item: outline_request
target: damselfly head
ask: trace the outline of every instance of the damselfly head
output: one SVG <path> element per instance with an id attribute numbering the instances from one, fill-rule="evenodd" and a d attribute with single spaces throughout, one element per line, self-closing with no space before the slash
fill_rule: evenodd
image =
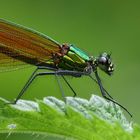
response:
<path id="1" fill-rule="evenodd" d="M 111 59 L 111 54 L 103 53 L 98 56 L 100 57 L 97 57 L 94 61 L 94 62 L 96 65 L 97 66 L 102 70 L 109 75 L 113 75 L 112 74 L 114 70 L 114 65 Z"/>

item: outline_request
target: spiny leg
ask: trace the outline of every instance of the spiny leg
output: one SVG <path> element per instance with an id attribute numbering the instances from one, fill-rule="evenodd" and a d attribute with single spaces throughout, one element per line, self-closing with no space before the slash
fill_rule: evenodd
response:
<path id="1" fill-rule="evenodd" d="M 14 102 L 7 103 L 10 104 L 16 104 L 16 103 L 21 97 L 29 86 L 31 84 L 35 77 L 34 76 L 35 73 L 37 72 L 38 68 L 36 68 L 33 73 L 32 73 L 30 77 L 20 92 L 16 98 Z"/>
<path id="2" fill-rule="evenodd" d="M 76 97 L 77 95 L 73 88 L 72 87 L 63 75 L 62 76 L 62 77 L 68 86 L 72 91 L 74 93 L 73 97 Z"/>
<path id="3" fill-rule="evenodd" d="M 105 93 L 113 100 L 115 100 L 113 98 L 107 91 L 104 87 L 102 87 Z M 89 76 L 90 78 L 95 81 L 96 84 L 98 84 L 97 80 L 95 79 L 90 75 Z M 114 102 L 113 104 L 114 108 L 117 113 L 117 111 L 116 104 Z"/>
<path id="4" fill-rule="evenodd" d="M 105 93 L 112 99 L 114 98 L 107 92 L 107 91 L 104 87 L 102 87 Z M 96 84 L 98 84 L 97 80 L 95 79 L 90 75 L 88 76 L 94 81 L 95 81 Z"/>
<path id="5" fill-rule="evenodd" d="M 36 77 L 40 75 L 41 75 L 41 73 L 37 73 L 36 75 L 37 70 L 41 69 L 45 69 L 41 67 L 37 67 L 32 74 L 26 83 L 23 88 L 20 92 L 16 98 L 17 99 L 13 102 L 7 103 L 10 104 L 16 104 L 16 103 L 23 95 L 27 89 L 31 84 Z M 48 74 L 50 73 L 49 71 Z M 51 74 L 52 76 L 52 73 Z M 46 75 L 47 75 L 47 74 L 46 73 Z"/>
<path id="6" fill-rule="evenodd" d="M 37 67 L 30 77 L 28 81 L 27 81 L 25 85 L 21 91 L 18 95 L 15 101 L 8 104 L 16 104 L 16 102 L 20 99 L 27 89 L 31 84 L 33 81 L 37 76 L 50 75 L 57 75 L 55 74 L 60 75 L 69 75 L 73 76 L 78 77 L 83 74 L 85 73 L 80 72 L 82 73 L 80 73 L 76 71 L 61 70 L 54 71 L 48 72 L 40 72 L 36 73 L 38 69 L 47 69 L 48 70 L 49 69 L 50 70 L 50 68 L 46 67 Z M 51 70 L 55 70 L 53 69 L 51 69 Z"/>
<path id="7" fill-rule="evenodd" d="M 104 93 L 104 88 L 103 87 L 100 79 L 97 72 L 96 70 L 95 75 L 97 79 L 98 84 L 101 91 L 103 97 L 109 101 L 110 101 L 118 105 L 126 111 L 130 116 L 131 118 L 132 116 L 132 114 L 123 106 L 114 100 L 107 97 L 105 91 Z"/>

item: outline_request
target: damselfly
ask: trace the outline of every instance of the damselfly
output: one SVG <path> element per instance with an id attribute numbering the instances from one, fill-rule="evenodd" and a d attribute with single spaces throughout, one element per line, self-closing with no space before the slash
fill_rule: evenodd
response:
<path id="1" fill-rule="evenodd" d="M 36 66 L 36 68 L 23 88 L 19 94 L 14 102 L 14 105 L 18 101 L 35 78 L 38 76 L 48 75 L 61 76 L 74 94 L 76 97 L 76 93 L 72 87 L 68 82 L 65 76 L 71 76 L 75 77 L 88 76 L 98 84 L 101 92 L 104 98 L 120 106 L 132 116 L 125 107 L 124 107 L 113 99 L 110 95 L 104 88 L 98 74 L 98 67 L 107 74 L 111 76 L 114 70 L 114 65 L 111 59 L 110 54 L 104 53 L 101 54 L 97 57 L 92 57 L 88 55 L 83 51 L 73 45 L 69 44 L 60 44 L 52 39 L 43 34 L 25 27 L 1 19 L 0 22 L 0 71 L 5 71 L 17 69 L 26 65 L 32 65 Z M 39 72 L 38 69 L 50 70 L 52 71 Z M 91 74 L 91 72 L 95 74 L 96 80 Z"/>

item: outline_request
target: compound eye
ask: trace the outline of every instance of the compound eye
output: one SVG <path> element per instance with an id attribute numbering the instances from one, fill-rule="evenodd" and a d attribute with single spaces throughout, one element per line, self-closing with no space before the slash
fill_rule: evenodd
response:
<path id="1" fill-rule="evenodd" d="M 106 57 L 102 57 L 104 56 L 100 57 L 99 61 L 101 64 L 105 64 L 107 61 Z"/>

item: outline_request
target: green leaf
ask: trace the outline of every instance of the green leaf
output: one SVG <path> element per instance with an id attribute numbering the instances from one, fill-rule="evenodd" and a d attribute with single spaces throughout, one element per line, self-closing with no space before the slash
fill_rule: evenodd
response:
<path id="1" fill-rule="evenodd" d="M 98 96 L 92 95 L 89 101 L 85 99 L 80 98 L 66 97 L 66 103 L 53 97 L 46 97 L 42 100 L 37 100 L 36 102 L 32 101 L 23 100 L 19 100 L 16 105 L 5 104 L 8 102 L 0 97 L 0 133 L 9 133 L 9 134 L 13 133 L 17 134 L 22 133 L 27 133 L 48 136 L 52 139 L 54 138 L 58 139 L 77 140 L 112 140 L 110 139 L 117 140 L 135 140 L 133 139 L 140 140 L 140 127 L 137 125 L 132 126 L 133 123 L 128 121 L 123 114 L 119 106 L 113 104 Z"/>

